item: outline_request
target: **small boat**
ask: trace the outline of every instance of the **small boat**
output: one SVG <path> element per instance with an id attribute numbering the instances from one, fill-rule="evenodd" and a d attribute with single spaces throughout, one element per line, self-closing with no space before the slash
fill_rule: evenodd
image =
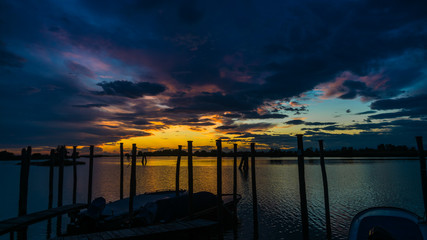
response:
<path id="1" fill-rule="evenodd" d="M 190 219 L 189 212 L 189 197 L 188 192 L 181 190 L 177 196 L 175 191 L 164 191 L 141 194 L 134 197 L 133 204 L 133 213 L 130 217 L 129 210 L 129 198 L 119 200 L 106 204 L 104 197 L 93 200 L 88 209 L 72 217 L 76 220 L 69 224 L 67 228 L 67 235 L 72 235 L 134 227 L 146 226 L 174 222 L 174 221 Z M 213 193 L 207 192 L 198 192 L 193 194 L 193 213 L 192 218 L 200 218 L 216 220 L 217 206 L 217 197 Z M 225 222 L 230 222 L 232 218 L 231 210 L 234 203 L 232 194 L 224 194 L 222 197 Z M 241 195 L 237 195 L 237 202 L 241 199 Z"/>
<path id="2" fill-rule="evenodd" d="M 427 240 L 427 223 L 425 219 L 405 209 L 390 207 L 375 207 L 364 210 L 356 215 L 353 219 L 350 228 L 348 239 L 351 240 L 360 240 L 364 239 L 375 240 Z M 421 137 L 416 137 L 418 147 L 420 154 L 420 159 L 421 181 L 425 211 L 427 211 L 427 189 L 426 162 L 423 154 L 424 154 L 422 139 Z"/>
<path id="3" fill-rule="evenodd" d="M 407 210 L 399 208 L 389 207 L 373 207 L 365 210 L 357 214 L 352 221 L 349 233 L 349 240 L 372 240 L 413 240 L 420 240 L 427 239 L 427 224 L 421 217 Z"/>

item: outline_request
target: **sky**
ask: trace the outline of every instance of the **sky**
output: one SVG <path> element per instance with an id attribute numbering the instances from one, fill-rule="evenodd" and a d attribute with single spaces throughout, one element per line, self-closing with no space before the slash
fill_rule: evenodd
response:
<path id="1" fill-rule="evenodd" d="M 423 0 L 406 1 L 384 0 L 304 0 L 274 1 L 238 0 L 234 1 L 154 0 L 137 1 L 89 0 L 48 0 L 30 1 L 0 0 L 0 148 L 17 150 L 30 144 L 37 151 L 45 151 L 58 145 L 78 145 L 80 149 L 96 144 L 97 152 L 113 153 L 118 151 L 118 143 L 123 142 L 128 150 L 133 142 L 146 151 L 174 148 L 192 139 L 195 150 L 214 148 L 216 139 L 222 139 L 226 151 L 235 143 L 244 150 L 254 141 L 258 149 L 280 148 L 291 149 L 296 147 L 296 134 L 304 134 L 305 147 L 317 148 L 317 140 L 324 139 L 326 148 L 356 147 L 375 147 L 380 143 L 415 146 L 415 135 L 427 136 L 427 2 Z"/>

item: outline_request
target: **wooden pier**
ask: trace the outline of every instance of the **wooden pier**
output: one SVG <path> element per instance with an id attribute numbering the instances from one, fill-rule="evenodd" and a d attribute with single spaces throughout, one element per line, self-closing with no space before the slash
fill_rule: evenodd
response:
<path id="1" fill-rule="evenodd" d="M 17 231 L 24 227 L 34 223 L 65 214 L 83 209 L 88 206 L 85 204 L 70 204 L 72 205 L 67 205 L 42 211 L 29 214 L 1 221 L 0 222 L 0 235 L 10 232 Z"/>
<path id="2" fill-rule="evenodd" d="M 100 239 L 107 240 L 130 239 L 188 239 L 192 236 L 197 238 L 209 236 L 216 232 L 217 222 L 203 219 L 196 219 L 196 220 L 177 222 L 143 227 L 131 228 L 86 234 L 79 235 L 65 236 L 54 238 L 60 240 L 71 240 L 84 239 L 88 240 L 93 239 L 99 240 Z"/>

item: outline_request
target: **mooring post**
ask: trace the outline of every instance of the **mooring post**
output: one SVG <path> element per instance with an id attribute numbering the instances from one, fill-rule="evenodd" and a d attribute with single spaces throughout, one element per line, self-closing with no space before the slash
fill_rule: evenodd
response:
<path id="1" fill-rule="evenodd" d="M 219 227 L 218 225 L 219 231 L 218 238 L 221 239 L 223 238 L 223 226 L 224 228 L 222 212 L 223 211 L 222 194 L 222 143 L 221 139 L 217 140 L 216 139 L 217 151 L 217 206 L 218 214 L 217 212 L 218 217 L 218 221 Z"/>
<path id="2" fill-rule="evenodd" d="M 77 169 L 76 162 L 77 154 L 76 147 L 78 146 L 73 146 L 73 151 L 72 155 L 73 163 L 73 196 L 72 203 L 75 204 L 76 204 L 76 200 L 77 184 Z"/>
<path id="3" fill-rule="evenodd" d="M 53 205 L 53 184 L 54 172 L 55 154 L 55 150 L 51 148 L 50 157 L 49 176 L 49 186 L 48 205 L 48 209 L 51 209 Z M 47 239 L 50 239 L 51 237 L 52 225 L 51 221 L 53 220 L 50 218 L 48 219 L 47 228 Z"/>
<path id="4" fill-rule="evenodd" d="M 93 172 L 93 167 L 94 149 L 94 145 L 90 145 L 89 165 L 89 169 L 88 186 L 88 198 L 87 196 L 88 205 L 90 205 L 92 201 L 92 190 Z"/>
<path id="5" fill-rule="evenodd" d="M 53 185 L 54 171 L 55 155 L 55 151 L 53 148 L 50 153 L 50 160 L 49 177 L 49 188 L 48 205 L 48 209 L 51 209 L 53 205 Z"/>
<path id="6" fill-rule="evenodd" d="M 253 207 L 253 221 L 254 235 L 254 239 L 258 239 L 259 235 L 258 228 L 258 220 L 257 201 L 256 181 L 255 161 L 255 153 L 256 155 L 255 148 L 255 143 L 251 143 L 251 169 L 252 187 Z"/>
<path id="7" fill-rule="evenodd" d="M 64 159 L 66 152 L 65 146 L 60 146 L 58 155 L 59 163 L 58 183 L 58 201 L 57 206 L 60 207 L 63 205 L 63 190 L 64 170 Z M 60 236 L 62 232 L 62 215 L 58 215 L 57 220 L 57 235 Z"/>
<path id="8" fill-rule="evenodd" d="M 325 166 L 324 153 L 323 140 L 319 140 L 319 141 L 320 163 L 321 167 L 323 183 L 324 195 L 325 213 L 326 223 L 326 227 L 327 239 L 330 240 L 332 236 L 331 231 L 331 227 L 330 212 L 329 203 L 328 184 L 326 170 Z"/>
<path id="9" fill-rule="evenodd" d="M 304 152 L 303 145 L 303 137 L 302 133 L 297 135 L 298 153 L 297 151 L 298 159 L 298 168 L 299 178 L 300 200 L 301 210 L 303 237 L 304 240 L 308 240 L 309 238 L 309 233 L 308 212 L 306 194 L 305 174 L 304 171 L 304 161 L 303 150 Z"/>
<path id="10" fill-rule="evenodd" d="M 179 196 L 179 183 L 180 169 L 181 155 L 182 149 L 182 145 L 179 145 L 178 148 L 177 164 L 176 167 L 176 196 Z"/>
<path id="11" fill-rule="evenodd" d="M 189 199 L 189 215 L 191 219 L 193 215 L 193 168 L 192 149 L 192 141 L 188 141 L 188 181 Z"/>
<path id="12" fill-rule="evenodd" d="M 20 181 L 19 202 L 19 210 L 18 215 L 21 216 L 26 215 L 27 213 L 28 190 L 28 186 L 29 170 L 31 153 L 31 149 L 30 145 L 27 149 L 23 148 L 22 151 L 21 167 L 20 174 Z"/>
<path id="13" fill-rule="evenodd" d="M 31 154 L 31 147 L 29 146 L 28 145 L 27 149 L 23 148 L 22 151 L 21 169 L 20 172 L 20 183 L 19 204 L 18 216 L 23 216 L 27 214 L 28 189 L 29 168 L 30 164 Z M 23 227 L 22 230 L 18 231 L 17 238 L 20 239 L 27 239 L 27 227 Z M 13 237 L 12 234 L 11 237 Z"/>
<path id="14" fill-rule="evenodd" d="M 424 154 L 423 141 L 422 136 L 417 136 L 416 139 L 419 155 L 420 165 L 421 173 L 421 177 L 422 189 L 423 193 L 424 207 L 425 211 L 427 211 L 427 184 L 426 163 Z"/>
<path id="15" fill-rule="evenodd" d="M 233 169 L 233 228 L 234 238 L 237 238 L 237 144 L 234 144 Z"/>
<path id="16" fill-rule="evenodd" d="M 132 157 L 131 170 L 130 185 L 129 204 L 129 217 L 132 218 L 133 214 L 133 206 L 134 198 L 136 194 L 136 155 L 137 149 L 136 144 L 132 144 Z"/>
<path id="17" fill-rule="evenodd" d="M 123 151 L 123 143 L 120 143 L 120 199 L 123 199 L 123 178 L 124 164 L 124 160 L 123 156 L 124 158 Z"/>

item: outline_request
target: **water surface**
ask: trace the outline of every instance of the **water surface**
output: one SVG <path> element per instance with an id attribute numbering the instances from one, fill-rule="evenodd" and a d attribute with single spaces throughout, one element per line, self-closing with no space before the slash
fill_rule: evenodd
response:
<path id="1" fill-rule="evenodd" d="M 333 239 L 346 239 L 352 217 L 361 210 L 376 206 L 389 206 L 405 208 L 421 216 L 424 216 L 420 179 L 419 161 L 400 159 L 387 160 L 383 159 L 342 159 L 336 158 L 326 160 L 326 168 L 328 176 Z M 264 158 L 256 159 L 256 172 L 259 218 L 260 239 L 301 239 L 301 225 L 297 163 L 294 158 Z M 325 226 L 322 177 L 318 159 L 307 158 L 305 168 L 310 230 L 311 239 L 325 239 Z M 148 157 L 148 166 L 137 165 L 137 193 L 142 193 L 175 188 L 176 157 Z M 93 199 L 101 195 L 108 201 L 119 200 L 119 185 L 120 167 L 118 158 L 94 158 Z M 1 199 L 0 220 L 16 216 L 18 211 L 19 173 L 20 168 L 16 161 L 0 162 Z M 48 204 L 48 185 L 49 167 L 30 166 L 28 213 L 46 209 Z M 237 209 L 240 221 L 239 234 L 240 239 L 250 239 L 252 235 L 252 196 L 250 172 L 246 174 L 238 171 L 238 191 L 243 197 Z M 208 191 L 216 193 L 216 158 L 194 158 L 194 191 Z M 87 188 L 88 164 L 78 166 L 78 202 L 86 202 Z M 232 193 L 232 158 L 223 158 L 223 193 Z M 64 205 L 72 202 L 72 167 L 65 167 L 64 194 Z M 30 226 L 29 231 L 30 239 L 45 239 L 47 221 Z M 186 156 L 181 161 L 180 185 L 182 189 L 187 189 L 187 173 Z M 125 159 L 125 197 L 129 194 L 130 165 Z M 55 205 L 57 197 L 56 192 L 57 186 L 55 182 Z M 9 235 L 3 235 L 0 239 L 8 239 Z M 232 238 L 232 233 L 228 232 L 226 236 Z M 58 176 L 57 169 L 55 169 L 55 180 Z M 66 217 L 64 217 L 63 224 L 65 230 Z M 53 229 L 55 229 L 55 219 L 53 219 Z M 85 157 L 81 161 L 89 161 Z"/>

